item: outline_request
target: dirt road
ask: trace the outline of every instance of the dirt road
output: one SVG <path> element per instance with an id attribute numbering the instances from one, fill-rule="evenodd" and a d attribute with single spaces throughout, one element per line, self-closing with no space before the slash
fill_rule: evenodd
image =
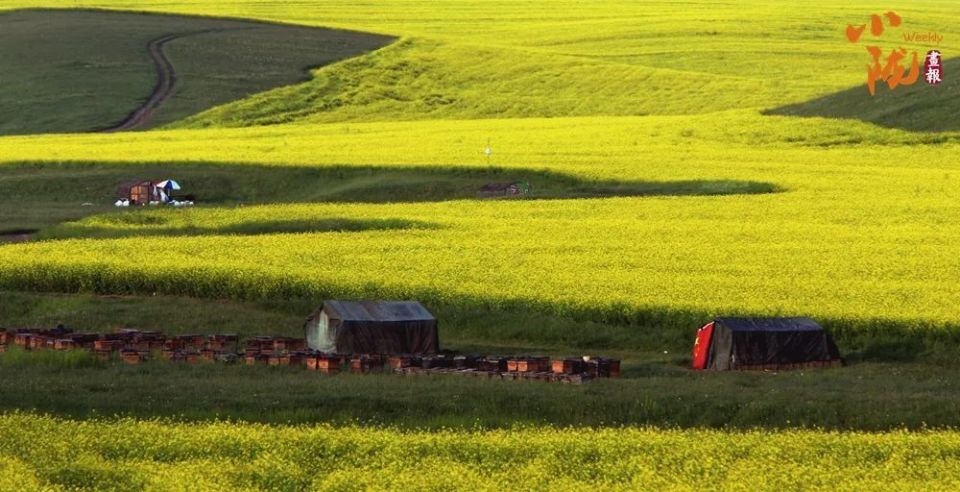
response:
<path id="1" fill-rule="evenodd" d="M 139 107 L 118 124 L 101 130 L 101 132 L 108 133 L 133 130 L 145 123 L 163 103 L 173 95 L 177 80 L 175 68 L 163 49 L 166 44 L 177 39 L 208 33 L 236 30 L 254 29 L 251 27 L 211 29 L 184 33 L 167 34 L 149 41 L 147 45 L 148 52 L 155 66 L 157 78 L 156 86 L 148 99 Z"/>

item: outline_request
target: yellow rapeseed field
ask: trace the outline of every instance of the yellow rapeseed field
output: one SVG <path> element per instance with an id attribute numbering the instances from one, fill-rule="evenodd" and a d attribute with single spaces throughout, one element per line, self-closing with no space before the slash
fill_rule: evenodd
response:
<path id="1" fill-rule="evenodd" d="M 396 218 L 435 223 L 435 229 L 231 237 L 209 236 L 147 244 L 136 240 L 47 242 L 0 249 L 0 281 L 9 286 L 25 285 L 57 290 L 89 289 L 258 298 L 273 295 L 421 297 L 437 301 L 533 306 L 558 313 L 583 312 L 606 318 L 636 320 L 662 310 L 691 309 L 708 313 L 804 314 L 865 324 L 880 320 L 924 326 L 953 326 L 955 314 L 951 300 L 960 297 L 955 279 L 960 268 L 957 217 L 960 206 L 954 134 L 916 134 L 850 122 L 761 116 L 745 111 L 715 115 L 494 120 L 282 126 L 244 129 L 163 131 L 119 136 L 66 136 L 5 138 L 4 157 L 11 162 L 41 157 L 48 161 L 97 160 L 122 162 L 148 160 L 315 165 L 413 166 L 438 169 L 487 167 L 482 151 L 488 139 L 494 149 L 491 166 L 550 171 L 601 181 L 745 180 L 770 183 L 782 191 L 771 194 L 492 202 L 467 201 L 381 205 L 278 205 L 255 209 L 170 211 L 160 214 L 174 224 L 189 220 L 211 227 L 248 220 L 317 218 Z M 123 272 L 146 262 L 154 267 L 135 278 Z M 95 217 L 88 223 L 116 228 Z"/>
<path id="2" fill-rule="evenodd" d="M 706 313 L 804 314 L 865 325 L 889 322 L 915 327 L 956 325 L 951 300 L 958 297 L 956 133 L 912 133 L 851 121 L 763 116 L 760 110 L 837 91 L 863 81 L 863 49 L 845 42 L 843 27 L 871 14 L 870 3 L 781 3 L 757 1 L 729 4 L 502 2 L 403 2 L 373 5 L 333 2 L 266 3 L 240 0 L 217 2 L 183 0 L 171 2 L 79 1 L 70 5 L 247 17 L 369 30 L 403 36 L 401 42 L 374 53 L 317 70 L 315 80 L 217 108 L 180 123 L 190 129 L 126 135 L 79 135 L 0 139 L 0 161 L 212 162 L 233 164 L 414 166 L 429 169 L 496 167 L 554 171 L 594 180 L 667 182 L 721 179 L 767 183 L 782 190 L 775 194 L 475 204 L 471 202 L 377 206 L 280 207 L 256 213 L 359 217 L 385 216 L 431 221 L 439 230 L 196 239 L 144 246 L 133 240 L 42 244 L 3 249 L 0 279 L 5 285 L 65 290 L 145 291 L 250 297 L 282 293 L 414 297 L 441 301 L 530 306 L 561 313 L 590 310 L 591 316 L 632 321 L 665 310 L 690 309 Z M 948 2 L 901 8 L 905 29 L 936 29 L 946 34 L 945 50 L 955 41 Z M 244 220 L 249 211 L 197 211 L 190 221 Z M 146 261 L 158 267 L 132 286 L 119 272 Z M 11 2 L 8 6 L 64 6 L 59 2 Z"/>
<path id="3" fill-rule="evenodd" d="M 64 420 L 21 414 L 0 416 L 0 489 L 71 490 L 88 487 L 109 490 L 498 490 L 509 488 L 564 490 L 599 488 L 606 490 L 787 490 L 816 489 L 852 491 L 877 490 L 953 490 L 959 486 L 960 435 L 955 432 L 840 433 L 815 431 L 747 432 L 690 431 L 645 429 L 557 429 L 527 428 L 492 431 L 404 431 L 387 428 L 308 426 L 274 426 L 228 423 L 183 424 L 152 420 Z"/>

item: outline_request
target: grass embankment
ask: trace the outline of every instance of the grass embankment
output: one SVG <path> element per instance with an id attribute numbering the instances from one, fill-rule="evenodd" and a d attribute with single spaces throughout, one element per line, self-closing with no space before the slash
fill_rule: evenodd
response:
<path id="1" fill-rule="evenodd" d="M 310 79 L 309 69 L 365 53 L 388 44 L 394 38 L 356 32 L 196 17 L 74 10 L 30 10 L 0 13 L 0 69 L 5 75 L 0 90 L 0 134 L 16 134 L 93 131 L 114 125 L 136 109 L 153 91 L 158 76 L 146 49 L 149 41 L 170 34 L 191 34 L 166 44 L 166 52 L 176 68 L 176 92 L 146 121 L 145 128 L 163 125 L 209 108 L 265 90 Z"/>
<path id="2" fill-rule="evenodd" d="M 772 429 L 819 428 L 842 430 L 870 430 L 956 428 L 960 423 L 960 388 L 957 383 L 960 371 L 953 367 L 864 363 L 841 369 L 768 373 L 698 374 L 670 364 L 628 361 L 624 377 L 618 380 L 597 380 L 580 387 L 529 381 L 496 381 L 454 376 L 342 375 L 326 376 L 300 368 L 283 368 L 213 365 L 190 366 L 158 360 L 131 367 L 118 362 L 105 365 L 88 359 L 54 360 L 49 353 L 9 357 L 13 352 L 0 355 L 0 411 L 35 411 L 75 418 L 121 415 L 145 418 L 168 417 L 192 422 L 226 418 L 268 423 L 384 424 L 409 428 L 471 428 L 476 425 L 499 428 L 525 424 L 544 426 L 636 426 L 735 429 L 767 428 Z"/>

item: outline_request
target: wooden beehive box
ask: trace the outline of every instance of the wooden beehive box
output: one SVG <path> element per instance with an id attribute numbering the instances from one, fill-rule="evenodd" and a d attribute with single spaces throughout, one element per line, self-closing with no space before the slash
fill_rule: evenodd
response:
<path id="1" fill-rule="evenodd" d="M 478 362 L 478 368 L 483 371 L 498 372 L 507 371 L 509 366 L 509 359 L 494 357 L 486 357 Z"/>
<path id="2" fill-rule="evenodd" d="M 292 339 L 288 339 L 287 344 L 287 349 L 293 351 L 303 351 L 307 349 L 307 344 L 305 339 L 294 338 Z"/>
<path id="3" fill-rule="evenodd" d="M 256 351 L 260 351 L 268 347 L 272 347 L 274 338 L 272 337 L 259 336 L 253 338 L 247 339 L 244 346 L 248 349 L 252 349 Z"/>
<path id="4" fill-rule="evenodd" d="M 37 350 L 47 348 L 47 340 L 53 340 L 43 336 L 37 335 L 33 335 L 35 336 L 30 337 L 30 348 Z"/>
<path id="5" fill-rule="evenodd" d="M 142 362 L 146 359 L 146 353 L 144 352 L 133 350 L 125 350 L 120 353 L 121 360 L 125 363 L 130 364 L 138 364 Z"/>
<path id="6" fill-rule="evenodd" d="M 170 350 L 180 350 L 184 349 L 186 345 L 184 340 L 177 338 L 169 338 L 164 341 L 163 345 L 165 349 Z"/>
<path id="7" fill-rule="evenodd" d="M 569 374 L 582 373 L 584 370 L 584 363 L 582 359 L 572 358 L 567 358 L 563 359 L 556 359 L 551 362 L 551 368 L 553 373 L 558 374 Z"/>
<path id="8" fill-rule="evenodd" d="M 524 373 L 535 373 L 549 371 L 549 359 L 545 357 L 531 357 L 529 358 L 522 358 L 517 361 L 517 371 Z"/>
<path id="9" fill-rule="evenodd" d="M 422 362 L 419 358 L 412 356 L 392 356 L 387 360 L 389 367 L 394 369 L 398 369 L 410 367 L 415 367 L 420 366 Z"/>
<path id="10" fill-rule="evenodd" d="M 520 372 L 524 373 L 531 372 L 544 372 L 550 370 L 549 363 L 549 359 L 545 357 L 522 357 L 518 358 L 512 358 L 507 361 L 507 372 Z"/>
<path id="11" fill-rule="evenodd" d="M 94 351 L 110 351 L 119 350 L 123 343 L 121 340 L 114 340 L 101 339 L 94 341 Z"/>
<path id="12" fill-rule="evenodd" d="M 268 365 L 273 366 L 289 366 L 291 363 L 291 357 L 287 354 L 282 355 L 273 355 L 269 356 L 268 361 Z"/>
<path id="13" fill-rule="evenodd" d="M 342 366 L 342 358 L 338 356 L 321 356 L 317 358 L 317 369 L 322 372 L 328 373 L 332 372 L 336 372 L 340 370 Z"/>
<path id="14" fill-rule="evenodd" d="M 211 350 L 218 351 L 224 350 L 227 346 L 227 342 L 213 337 L 211 337 L 206 341 L 205 346 L 204 344 L 205 349 Z"/>
<path id="15" fill-rule="evenodd" d="M 234 349 L 238 341 L 238 336 L 231 334 L 222 334 L 218 335 L 207 336 L 206 347 L 214 350 L 218 350 Z"/>
<path id="16" fill-rule="evenodd" d="M 128 342 L 124 346 L 129 349 L 134 350 L 141 352 L 146 352 L 150 350 L 150 342 L 146 340 L 139 339 Z"/>
<path id="17" fill-rule="evenodd" d="M 616 359 L 602 358 L 594 358 L 585 362 L 585 373 L 591 377 L 600 377 L 604 378 L 611 377 L 620 377 L 620 361 Z"/>
<path id="18" fill-rule="evenodd" d="M 174 337 L 177 339 L 182 341 L 184 347 L 189 348 L 199 349 L 203 348 L 205 342 L 205 338 L 203 335 L 191 334 L 181 335 Z"/>
<path id="19" fill-rule="evenodd" d="M 57 350 L 71 350 L 77 348 L 77 343 L 72 339 L 56 339 L 54 347 Z"/>
<path id="20" fill-rule="evenodd" d="M 472 356 L 458 355 L 453 358 L 454 362 L 454 367 L 461 369 L 476 369 L 478 366 L 478 359 L 476 356 Z"/>
<path id="21" fill-rule="evenodd" d="M 14 345 L 20 346 L 26 348 L 30 348 L 30 339 L 34 336 L 29 333 L 18 333 L 13 336 Z"/>
<path id="22" fill-rule="evenodd" d="M 294 366 L 300 366 L 305 364 L 306 355 L 301 352 L 291 352 L 287 355 L 289 359 L 289 365 Z"/>
<path id="23" fill-rule="evenodd" d="M 350 363 L 351 371 L 357 373 L 364 373 L 383 368 L 383 361 L 379 356 L 373 355 L 365 355 L 363 356 L 358 356 L 351 358 Z"/>
<path id="24" fill-rule="evenodd" d="M 616 378 L 620 377 L 620 360 L 616 359 L 608 359 L 608 376 L 612 378 Z"/>

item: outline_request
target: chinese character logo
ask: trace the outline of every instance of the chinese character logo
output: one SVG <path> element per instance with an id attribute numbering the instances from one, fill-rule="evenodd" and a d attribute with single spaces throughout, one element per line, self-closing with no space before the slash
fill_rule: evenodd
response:
<path id="1" fill-rule="evenodd" d="M 867 87 L 871 95 L 875 94 L 877 82 L 886 82 L 889 88 L 893 89 L 900 85 L 911 85 L 917 81 L 920 74 L 917 51 L 912 52 L 912 56 L 908 71 L 902 63 L 908 53 L 904 48 L 892 49 L 882 64 L 883 49 L 875 45 L 867 45 L 866 49 L 870 56 L 872 61 L 867 67 Z M 890 11 L 882 15 L 871 14 L 870 33 L 874 38 L 879 38 L 884 32 L 886 24 L 894 28 L 899 27 L 902 21 L 901 17 L 894 12 Z M 848 25 L 846 29 L 846 35 L 849 42 L 857 43 L 866 29 L 866 23 L 859 26 Z"/>
<path id="2" fill-rule="evenodd" d="M 925 80 L 928 85 L 939 85 L 942 81 L 941 53 L 937 50 L 930 50 L 926 55 L 924 68 Z"/>

